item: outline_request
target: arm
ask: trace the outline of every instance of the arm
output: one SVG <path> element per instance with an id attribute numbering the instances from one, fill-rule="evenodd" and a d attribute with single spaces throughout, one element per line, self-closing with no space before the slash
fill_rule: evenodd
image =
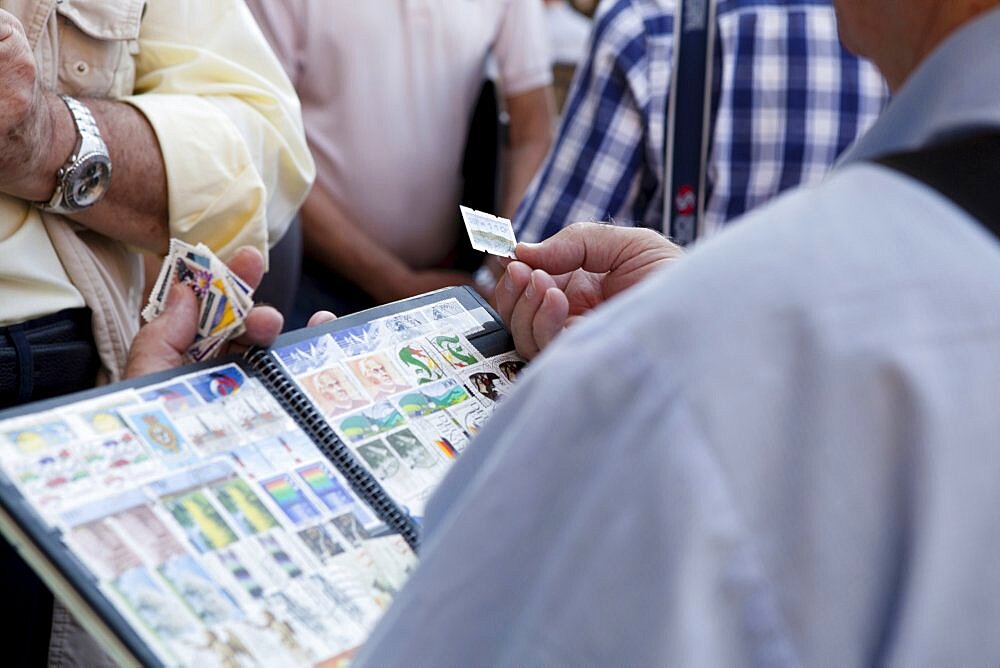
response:
<path id="1" fill-rule="evenodd" d="M 138 109 L 150 124 L 159 140 L 166 172 L 170 235 L 192 243 L 203 242 L 225 260 L 242 245 L 251 245 L 263 253 L 281 237 L 307 193 L 314 176 L 314 166 L 305 141 L 298 99 L 287 77 L 242 0 L 149 0 L 139 39 L 139 53 L 135 56 L 136 76 L 133 95 L 122 100 Z"/>
<path id="2" fill-rule="evenodd" d="M 297 98 L 241 0 L 169 2 L 150 1 L 139 38 L 134 95 L 119 101 L 87 101 L 107 141 L 114 165 L 113 183 L 105 201 L 74 217 L 80 222 L 110 236 L 158 253 L 164 251 L 169 236 L 205 243 L 224 258 L 245 244 L 266 252 L 269 240 L 279 239 L 305 194 L 315 172 L 304 139 Z M 35 63 L 19 23 L 5 12 L 0 18 L 0 74 L 7 94 L 0 104 L 0 135 L 9 141 L 0 147 L 0 190 L 31 201 L 45 200 L 52 194 L 55 172 L 75 145 L 75 129 L 64 105 L 49 93 L 41 91 L 35 76 Z"/>
<path id="3" fill-rule="evenodd" d="M 451 285 L 470 283 L 471 277 L 461 272 L 441 270 L 414 271 L 401 260 L 374 240 L 358 225 L 341 212 L 326 192 L 317 187 L 312 190 L 301 210 L 304 244 L 311 256 L 357 285 L 380 302 L 387 302 Z"/>
<path id="4" fill-rule="evenodd" d="M 534 166 L 534 178 L 511 216 L 516 237 L 525 242 L 535 242 L 550 237 L 575 221 L 611 220 L 629 225 L 634 215 L 644 219 L 646 208 L 638 205 L 644 177 L 651 169 L 644 160 L 643 110 L 633 92 L 626 72 L 617 63 L 621 45 L 635 41 L 637 25 L 629 11 L 620 11 L 598 22 L 594 31 L 600 41 L 587 50 L 588 59 L 577 67 L 584 75 L 574 80 L 555 141 L 540 167 Z M 503 267 L 492 257 L 486 264 L 496 280 L 503 274 Z M 480 289 L 489 300 L 494 298 L 493 285 L 485 281 Z M 623 161 L 623 156 L 643 156 L 636 160 Z M 505 213 L 508 206 L 505 192 Z"/>
<path id="5" fill-rule="evenodd" d="M 6 141 L 0 148 L 0 191 L 28 201 L 44 201 L 50 198 L 56 186 L 56 174 L 73 151 L 76 141 L 76 128 L 68 108 L 56 94 L 41 90 L 35 75 L 35 62 L 19 21 L 0 9 L 0 74 L 6 94 L 0 102 L 0 121 Z M 114 169 L 111 187 L 104 198 L 91 208 L 69 216 L 74 220 L 108 236 L 154 252 L 165 252 L 168 238 L 167 191 L 163 161 L 156 136 L 144 117 L 130 105 L 112 101 L 85 100 L 96 120 L 109 150 Z"/>
<path id="6" fill-rule="evenodd" d="M 548 151 L 552 141 L 552 125 L 554 117 L 554 104 L 551 87 L 547 86 L 507 97 L 506 104 L 509 120 L 509 142 L 504 163 L 504 183 L 501 212 L 504 217 L 511 217 Z"/>

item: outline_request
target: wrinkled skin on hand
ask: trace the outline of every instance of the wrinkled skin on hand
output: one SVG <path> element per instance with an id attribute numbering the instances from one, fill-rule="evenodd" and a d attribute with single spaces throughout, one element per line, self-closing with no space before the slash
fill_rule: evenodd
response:
<path id="1" fill-rule="evenodd" d="M 577 223 L 566 228 L 540 244 L 519 244 L 516 251 L 517 260 L 510 262 L 497 286 L 495 296 L 498 311 L 512 333 L 518 353 L 529 359 L 538 354 L 565 328 L 594 308 L 638 283 L 646 277 L 682 255 L 682 249 L 654 231 L 641 228 L 625 228 L 596 223 Z"/>

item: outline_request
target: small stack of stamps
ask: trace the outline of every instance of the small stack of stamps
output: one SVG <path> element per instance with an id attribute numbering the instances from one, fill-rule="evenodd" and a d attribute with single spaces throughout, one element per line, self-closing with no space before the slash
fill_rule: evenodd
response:
<path id="1" fill-rule="evenodd" d="M 511 221 L 507 219 L 499 217 L 463 206 L 459 206 L 473 248 L 500 257 L 515 257 L 514 251 L 517 244 Z"/>
<path id="2" fill-rule="evenodd" d="M 178 239 L 171 239 L 169 250 L 142 316 L 146 322 L 150 322 L 165 310 L 167 296 L 172 285 L 177 282 L 190 286 L 196 294 L 200 307 L 197 335 L 187 354 L 195 362 L 211 359 L 219 352 L 225 342 L 242 334 L 245 330 L 244 321 L 253 306 L 253 289 L 236 275 L 203 244 L 193 246 Z"/>

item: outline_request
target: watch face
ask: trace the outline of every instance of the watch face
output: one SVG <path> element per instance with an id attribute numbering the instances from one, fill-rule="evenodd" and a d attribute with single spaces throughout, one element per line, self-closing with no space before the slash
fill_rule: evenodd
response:
<path id="1" fill-rule="evenodd" d="M 111 178 L 111 164 L 108 156 L 100 153 L 93 153 L 82 158 L 64 178 L 64 197 L 66 205 L 71 209 L 80 209 L 88 207 L 100 200 L 109 187 Z"/>

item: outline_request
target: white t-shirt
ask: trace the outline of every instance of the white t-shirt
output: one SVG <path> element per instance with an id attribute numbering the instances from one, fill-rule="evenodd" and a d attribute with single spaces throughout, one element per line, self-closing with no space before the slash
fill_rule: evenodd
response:
<path id="1" fill-rule="evenodd" d="M 586 49 L 592 27 L 591 20 L 570 6 L 566 0 L 559 0 L 546 4 L 546 15 L 547 29 L 554 63 L 562 64 L 575 65 L 583 60 L 586 54 Z"/>
<path id="2" fill-rule="evenodd" d="M 413 267 L 424 268 L 439 263 L 453 246 L 458 228 L 455 221 L 461 188 L 461 162 L 469 122 L 490 53 L 496 61 L 500 88 L 510 96 L 550 84 L 551 76 L 542 0 L 388 0 L 368 1 L 290 0 L 247 0 L 285 66 L 301 98 L 307 136 L 317 164 L 317 186 L 328 192 L 343 214 Z"/>

